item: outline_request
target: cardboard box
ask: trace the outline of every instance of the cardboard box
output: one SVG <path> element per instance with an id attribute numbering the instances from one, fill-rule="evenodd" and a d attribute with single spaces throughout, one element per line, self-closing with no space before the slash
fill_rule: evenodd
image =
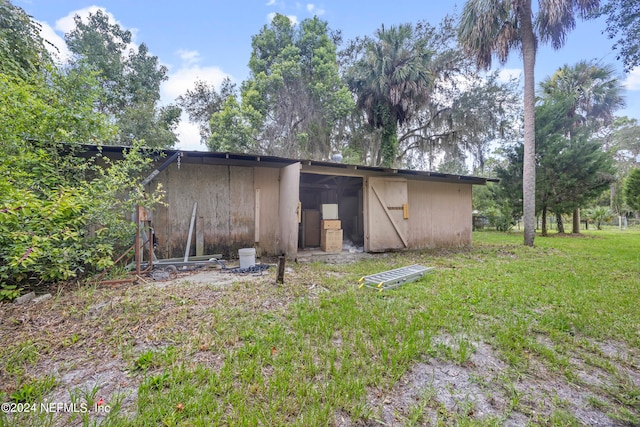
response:
<path id="1" fill-rule="evenodd" d="M 341 220 L 335 220 L 337 219 L 329 220 L 323 219 L 321 222 L 321 228 L 322 230 L 331 229 L 341 229 Z"/>
<path id="2" fill-rule="evenodd" d="M 322 219 L 338 219 L 338 205 L 336 204 L 322 204 L 321 207 L 322 215 Z"/>
<path id="3" fill-rule="evenodd" d="M 320 245 L 322 250 L 326 252 L 342 252 L 342 244 L 343 230 L 341 229 L 337 230 L 333 229 L 323 229 L 321 232 L 321 241 Z"/>

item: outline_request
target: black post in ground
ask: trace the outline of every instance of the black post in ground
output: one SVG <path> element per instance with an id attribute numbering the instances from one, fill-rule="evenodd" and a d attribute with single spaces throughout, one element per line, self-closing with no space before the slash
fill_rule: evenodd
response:
<path id="1" fill-rule="evenodd" d="M 282 284 L 284 283 L 285 261 L 285 256 L 280 256 L 279 255 L 278 260 L 277 282 L 277 283 Z"/>

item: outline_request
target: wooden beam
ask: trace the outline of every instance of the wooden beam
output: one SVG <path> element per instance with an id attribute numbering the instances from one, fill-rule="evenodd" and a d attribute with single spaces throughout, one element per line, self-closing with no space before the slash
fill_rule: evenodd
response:
<path id="1" fill-rule="evenodd" d="M 260 239 L 260 216 L 261 218 L 260 209 L 260 190 L 258 187 L 255 191 L 255 205 L 254 220 L 255 224 L 254 227 L 255 231 L 255 235 L 254 239 L 255 243 L 259 243 Z"/>
<path id="2" fill-rule="evenodd" d="M 198 216 L 196 222 L 196 256 L 202 256 L 204 253 L 204 219 L 202 216 Z"/>
<path id="3" fill-rule="evenodd" d="M 278 257 L 277 276 L 277 283 L 282 284 L 284 283 L 285 261 L 286 260 L 285 256 L 280 256 Z"/>
<path id="4" fill-rule="evenodd" d="M 188 233 L 187 242 L 185 248 L 184 262 L 187 262 L 189 256 L 192 237 L 196 215 L 197 206 L 197 202 L 194 202 L 192 214 L 190 222 L 189 232 Z"/>

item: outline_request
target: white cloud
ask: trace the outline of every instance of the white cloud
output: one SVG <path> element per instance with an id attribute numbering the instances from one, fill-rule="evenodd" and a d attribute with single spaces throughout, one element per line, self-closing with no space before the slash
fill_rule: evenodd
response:
<path id="1" fill-rule="evenodd" d="M 276 4 L 276 0 L 269 0 L 266 4 L 266 6 L 272 6 Z"/>
<path id="2" fill-rule="evenodd" d="M 177 97 L 185 93 L 188 89 L 192 89 L 196 80 L 203 80 L 214 85 L 215 87 L 219 87 L 221 83 L 228 75 L 219 68 L 214 66 L 202 67 L 196 64 L 187 64 L 174 71 L 170 71 L 168 75 L 168 80 L 164 82 L 161 87 L 161 99 L 163 104 L 175 102 Z"/>
<path id="3" fill-rule="evenodd" d="M 169 65 L 168 79 L 161 84 L 161 97 L 160 104 L 165 105 L 175 102 L 176 98 L 185 93 L 188 89 L 192 89 L 196 80 L 203 80 L 219 88 L 225 77 L 231 77 L 218 67 L 200 65 L 201 58 L 199 51 L 183 49 L 177 52 L 181 62 L 179 67 L 174 68 Z M 63 60 L 72 55 L 60 34 L 68 33 L 75 28 L 74 16 L 79 15 L 85 22 L 89 14 L 95 14 L 99 9 L 108 16 L 110 23 L 116 23 L 122 28 L 132 32 L 132 43 L 126 48 L 137 50 L 137 43 L 135 43 L 136 29 L 127 28 L 109 12 L 105 8 L 93 5 L 82 9 L 74 10 L 64 17 L 57 20 L 53 28 L 45 22 L 41 22 L 42 27 L 41 36 L 53 44 L 60 50 L 59 58 Z M 206 147 L 201 144 L 198 126 L 188 121 L 188 116 L 183 112 L 180 122 L 176 129 L 179 139 L 175 147 L 186 150 L 206 150 Z M 275 0 L 270 0 L 270 3 L 275 4 Z M 165 61 L 160 61 L 166 65 Z"/>
<path id="4" fill-rule="evenodd" d="M 176 130 L 179 140 L 176 144 L 175 148 L 190 151 L 208 151 L 205 145 L 202 144 L 200 138 L 199 130 L 197 125 L 189 122 L 187 114 L 183 112 L 180 123 L 178 125 Z"/>
<path id="5" fill-rule="evenodd" d="M 316 7 L 316 5 L 312 3 L 310 3 L 306 5 L 306 8 L 308 12 L 316 16 L 320 16 L 324 15 L 325 11 L 324 9 Z"/>
<path id="6" fill-rule="evenodd" d="M 298 24 L 298 19 L 296 15 L 286 15 L 294 26 Z M 267 22 L 270 24 L 275 16 L 277 14 L 274 12 L 267 14 Z"/>
<path id="7" fill-rule="evenodd" d="M 520 79 L 522 75 L 522 70 L 520 69 L 514 69 L 504 68 L 500 70 L 499 69 L 498 76 L 499 76 L 498 80 L 502 82 L 509 82 L 514 79 Z"/>
<path id="8" fill-rule="evenodd" d="M 75 24 L 74 17 L 77 15 L 81 17 L 83 21 L 91 14 L 96 14 L 99 9 L 108 16 L 110 22 L 116 23 L 121 26 L 123 25 L 115 19 L 114 15 L 109 12 L 103 7 L 93 5 L 84 8 L 75 10 L 70 12 L 65 16 L 57 20 L 55 24 L 55 29 L 64 33 L 69 32 L 75 28 Z"/>
<path id="9" fill-rule="evenodd" d="M 167 80 L 161 85 L 161 103 L 165 105 L 171 103 L 175 103 L 176 98 L 183 94 L 188 90 L 193 89 L 195 81 L 200 80 L 205 81 L 219 88 L 222 82 L 225 78 L 230 76 L 224 72 L 219 67 L 211 66 L 202 66 L 198 64 L 201 60 L 199 52 L 192 50 L 181 50 L 176 53 L 183 62 L 175 71 L 170 69 Z M 199 130 L 197 125 L 189 122 L 187 114 L 183 112 L 180 123 L 177 128 L 177 132 L 179 139 L 176 148 L 187 150 L 202 150 L 206 151 L 206 147 L 201 144 Z"/>
<path id="10" fill-rule="evenodd" d="M 72 54 L 68 48 L 63 38 L 46 22 L 37 21 L 41 27 L 40 32 L 40 36 L 45 40 L 52 44 L 52 46 L 47 43 L 44 45 L 50 53 L 58 62 L 63 63 L 67 62 L 72 56 Z"/>
<path id="11" fill-rule="evenodd" d="M 65 34 L 71 31 L 75 28 L 75 23 L 74 18 L 76 15 L 80 16 L 84 23 L 87 21 L 89 14 L 96 14 L 99 9 L 107 16 L 110 23 L 119 25 L 123 29 L 130 31 L 132 35 L 131 42 L 126 49 L 127 51 L 131 49 L 136 50 L 138 45 L 135 41 L 138 29 L 134 28 L 128 28 L 116 19 L 114 15 L 106 10 L 106 8 L 94 5 L 69 12 L 66 16 L 57 20 L 54 28 L 59 31 Z"/>
<path id="12" fill-rule="evenodd" d="M 624 82 L 624 86 L 631 91 L 635 91 L 640 90 L 640 67 L 636 67 L 630 71 L 627 77 Z"/>
<path id="13" fill-rule="evenodd" d="M 182 49 L 177 52 L 184 65 L 192 65 L 197 64 L 201 60 L 199 52 L 194 50 L 182 50 Z"/>

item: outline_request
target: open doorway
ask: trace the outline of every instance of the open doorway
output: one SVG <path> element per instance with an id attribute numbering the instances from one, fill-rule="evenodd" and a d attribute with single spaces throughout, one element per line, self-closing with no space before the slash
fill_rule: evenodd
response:
<path id="1" fill-rule="evenodd" d="M 340 219 L 343 232 L 343 248 L 347 249 L 362 250 L 364 242 L 363 209 L 363 177 L 326 175 L 301 172 L 300 178 L 300 192 L 299 199 L 301 203 L 302 215 L 299 233 L 299 249 L 316 249 L 320 247 L 320 222 L 322 218 L 322 204 L 338 204 L 338 219 Z"/>

